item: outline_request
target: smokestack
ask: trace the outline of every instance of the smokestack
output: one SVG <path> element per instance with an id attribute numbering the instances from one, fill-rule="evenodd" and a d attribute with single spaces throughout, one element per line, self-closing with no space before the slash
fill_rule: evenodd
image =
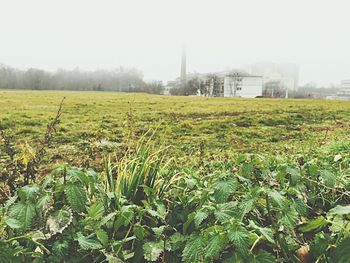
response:
<path id="1" fill-rule="evenodd" d="M 186 76 L 187 75 L 186 68 L 186 43 L 184 42 L 182 46 L 182 51 L 181 68 L 181 83 L 184 87 L 185 86 L 187 81 Z"/>

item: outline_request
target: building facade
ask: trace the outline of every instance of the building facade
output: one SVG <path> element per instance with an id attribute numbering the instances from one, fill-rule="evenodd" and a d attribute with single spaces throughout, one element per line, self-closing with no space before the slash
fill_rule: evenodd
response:
<path id="1" fill-rule="evenodd" d="M 262 96 L 263 86 L 263 78 L 260 76 L 234 76 L 234 77 L 227 75 L 229 76 L 225 76 L 224 81 L 224 97 L 234 97 L 253 98 L 260 97 Z"/>

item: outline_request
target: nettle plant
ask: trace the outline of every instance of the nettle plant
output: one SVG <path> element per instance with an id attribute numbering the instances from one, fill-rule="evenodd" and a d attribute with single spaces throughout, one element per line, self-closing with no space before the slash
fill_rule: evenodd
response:
<path id="1" fill-rule="evenodd" d="M 230 164 L 232 168 L 230 172 L 218 172 L 202 177 L 192 172 L 177 179 L 177 186 L 169 190 L 172 202 L 169 214 L 169 224 L 181 234 L 185 242 L 179 251 L 182 255 L 182 260 L 186 262 L 330 262 L 348 262 L 350 252 L 345 249 L 350 244 L 349 197 L 349 147 L 336 146 L 330 150 L 324 151 L 325 157 L 315 158 L 311 156 L 297 156 L 295 161 L 279 158 L 248 154 L 239 156 Z M 227 168 L 227 162 L 222 166 Z"/>
<path id="2" fill-rule="evenodd" d="M 90 170 L 67 167 L 58 167 L 39 184 L 28 185 L 23 187 L 1 207 L 0 220 L 1 237 L 0 246 L 1 261 L 10 262 L 46 261 L 51 262 L 101 262 L 105 261 L 114 262 L 132 261 L 136 262 L 156 260 L 164 251 L 164 233 L 167 229 L 166 218 L 167 211 L 164 203 L 160 201 L 164 192 L 168 186 L 170 171 L 163 162 L 159 152 L 152 152 L 149 143 L 141 140 L 135 151 L 126 155 L 123 159 L 118 161 L 116 166 L 112 166 L 110 160 L 106 158 L 105 163 L 105 170 L 102 174 Z"/>
<path id="3" fill-rule="evenodd" d="M 291 157 L 271 157 L 254 154 L 239 155 L 225 161 L 221 166 L 215 161 L 216 172 L 203 175 L 203 171 L 184 170 L 179 173 L 173 164 L 163 161 L 163 151 L 154 151 L 149 141 L 143 139 L 114 164 L 109 157 L 105 159 L 103 172 L 99 173 L 89 169 L 82 169 L 63 166 L 56 169 L 39 184 L 33 184 L 22 187 L 0 207 L 0 262 L 203 262 L 348 262 L 350 239 L 349 172 L 350 146 L 343 144 L 308 155 Z"/>

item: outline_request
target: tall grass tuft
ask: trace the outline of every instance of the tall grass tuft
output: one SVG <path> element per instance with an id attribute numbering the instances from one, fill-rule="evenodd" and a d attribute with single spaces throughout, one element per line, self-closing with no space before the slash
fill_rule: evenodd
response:
<path id="1" fill-rule="evenodd" d="M 139 203 L 148 196 L 155 195 L 159 197 L 164 191 L 170 181 L 171 172 L 167 168 L 172 160 L 165 162 L 164 155 L 165 148 L 155 151 L 152 149 L 151 141 L 153 134 L 147 139 L 147 132 L 136 144 L 135 149 L 129 149 L 121 159 L 117 160 L 117 164 L 113 167 L 112 167 L 109 159 L 105 159 L 105 167 L 106 187 L 108 191 L 117 193 L 129 200 L 135 203 Z M 114 170 L 116 174 L 116 176 L 112 176 Z"/>

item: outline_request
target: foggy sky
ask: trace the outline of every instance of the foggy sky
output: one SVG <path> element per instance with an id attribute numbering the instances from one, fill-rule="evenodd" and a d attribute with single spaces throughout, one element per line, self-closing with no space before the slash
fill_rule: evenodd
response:
<path id="1" fill-rule="evenodd" d="M 263 61 L 297 63 L 300 68 L 300 84 L 312 81 L 323 85 L 339 82 L 343 79 L 350 79 L 350 37 L 349 33 L 350 17 L 349 12 L 350 4 L 343 0 L 255 0 L 208 1 L 127 0 L 0 0 L 0 63 L 23 69 L 34 67 L 53 71 L 59 68 L 72 69 L 76 67 L 87 70 L 102 69 L 110 69 L 121 66 L 136 67 L 144 72 L 145 79 L 171 80 L 180 75 L 181 44 L 185 36 L 187 42 L 188 72 L 210 72 L 240 67 L 241 65 Z"/>

